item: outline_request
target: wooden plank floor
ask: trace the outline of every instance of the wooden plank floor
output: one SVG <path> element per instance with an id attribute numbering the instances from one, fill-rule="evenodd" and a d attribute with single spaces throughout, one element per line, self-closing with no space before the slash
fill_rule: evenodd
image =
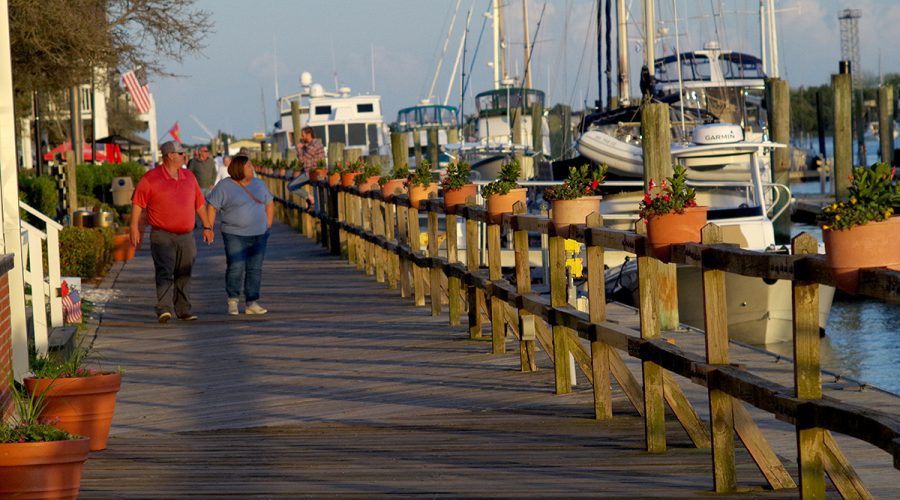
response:
<path id="1" fill-rule="evenodd" d="M 221 244 L 201 248 L 195 269 L 193 298 L 199 322 L 155 323 L 152 266 L 146 248 L 126 266 L 117 266 L 102 285 L 115 295 L 101 310 L 96 345 L 105 366 L 122 366 L 125 374 L 108 450 L 92 454 L 84 469 L 82 498 L 174 498 L 194 495 L 251 497 L 336 495 L 692 497 L 708 495 L 712 487 L 710 451 L 694 449 L 676 421 L 669 420 L 669 452 L 651 455 L 643 451 L 643 423 L 619 390 L 614 390 L 614 421 L 594 422 L 590 386 L 583 381 L 572 395 L 554 396 L 552 372 L 545 355 L 539 353 L 540 372 L 522 374 L 512 340 L 507 355 L 490 356 L 490 341 L 468 341 L 464 328 L 447 326 L 446 315 L 432 319 L 427 308 L 419 308 L 282 225 L 275 224 L 265 266 L 262 302 L 271 312 L 262 317 L 232 317 L 225 314 L 224 261 Z M 884 451 L 858 445 L 845 450 L 876 495 L 895 497 L 899 476 Z M 798 491 L 767 492 L 761 476 L 742 448 L 738 453 L 739 496 L 795 497 Z M 770 418 L 758 421 L 796 479 L 794 437 L 791 428 Z M 760 364 L 763 376 L 783 377 L 790 363 L 752 350 L 734 347 L 733 361 Z M 700 414 L 707 413 L 705 390 L 681 383 Z M 693 350 L 703 338 L 686 332 L 677 344 Z M 621 307 L 611 315 L 626 323 L 633 313 Z"/>

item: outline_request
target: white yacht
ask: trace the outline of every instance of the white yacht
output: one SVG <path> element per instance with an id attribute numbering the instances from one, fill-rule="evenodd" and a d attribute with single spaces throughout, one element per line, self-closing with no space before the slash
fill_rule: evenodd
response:
<path id="1" fill-rule="evenodd" d="M 332 143 L 344 143 L 347 149 L 359 149 L 363 156 L 376 155 L 390 155 L 390 143 L 387 129 L 382 116 L 380 96 L 374 95 L 352 95 L 349 87 L 343 87 L 337 92 L 326 92 L 320 84 L 313 83 L 309 73 L 304 72 L 300 79 L 303 90 L 297 93 L 279 97 L 277 102 L 280 115 L 271 138 L 277 148 L 283 152 L 294 146 L 291 142 L 295 140 L 291 110 L 291 102 L 298 102 L 300 109 L 300 127 L 311 126 L 316 136 L 326 145 Z"/>

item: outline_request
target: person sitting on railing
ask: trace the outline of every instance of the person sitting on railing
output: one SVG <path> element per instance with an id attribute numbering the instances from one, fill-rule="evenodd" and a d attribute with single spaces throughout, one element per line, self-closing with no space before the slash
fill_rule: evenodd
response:
<path id="1" fill-rule="evenodd" d="M 324 147 L 321 141 L 315 137 L 313 129 L 307 126 L 301 129 L 300 137 L 300 141 L 296 146 L 298 160 L 307 174 L 315 168 L 318 161 L 325 159 L 325 152 Z"/>

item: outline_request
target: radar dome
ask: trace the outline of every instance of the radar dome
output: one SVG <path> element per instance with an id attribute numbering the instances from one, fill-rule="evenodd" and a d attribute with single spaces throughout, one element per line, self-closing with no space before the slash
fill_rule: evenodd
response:
<path id="1" fill-rule="evenodd" d="M 310 86 L 312 82 L 312 78 L 311 73 L 305 71 L 301 73 L 300 78 L 300 84 L 303 86 Z"/>
<path id="2" fill-rule="evenodd" d="M 310 96 L 313 97 L 321 97 L 324 95 L 324 91 L 322 85 L 320 84 L 312 84 L 310 88 Z"/>

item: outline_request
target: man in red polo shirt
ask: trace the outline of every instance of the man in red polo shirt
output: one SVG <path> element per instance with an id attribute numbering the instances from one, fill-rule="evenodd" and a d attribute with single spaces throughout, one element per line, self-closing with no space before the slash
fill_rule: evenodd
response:
<path id="1" fill-rule="evenodd" d="M 155 310 L 159 323 L 166 323 L 175 313 L 179 319 L 190 321 L 198 318 L 191 312 L 190 291 L 191 270 L 197 252 L 193 233 L 196 213 L 203 225 L 202 239 L 209 244 L 213 242 L 214 234 L 207 218 L 205 201 L 196 179 L 190 170 L 182 168 L 185 161 L 184 150 L 178 142 L 170 141 L 161 145 L 162 163 L 145 174 L 138 183 L 133 196 L 130 238 L 132 245 L 139 247 L 142 238 L 141 215 L 146 211 L 147 223 L 152 227 L 150 237 L 158 301 Z"/>

